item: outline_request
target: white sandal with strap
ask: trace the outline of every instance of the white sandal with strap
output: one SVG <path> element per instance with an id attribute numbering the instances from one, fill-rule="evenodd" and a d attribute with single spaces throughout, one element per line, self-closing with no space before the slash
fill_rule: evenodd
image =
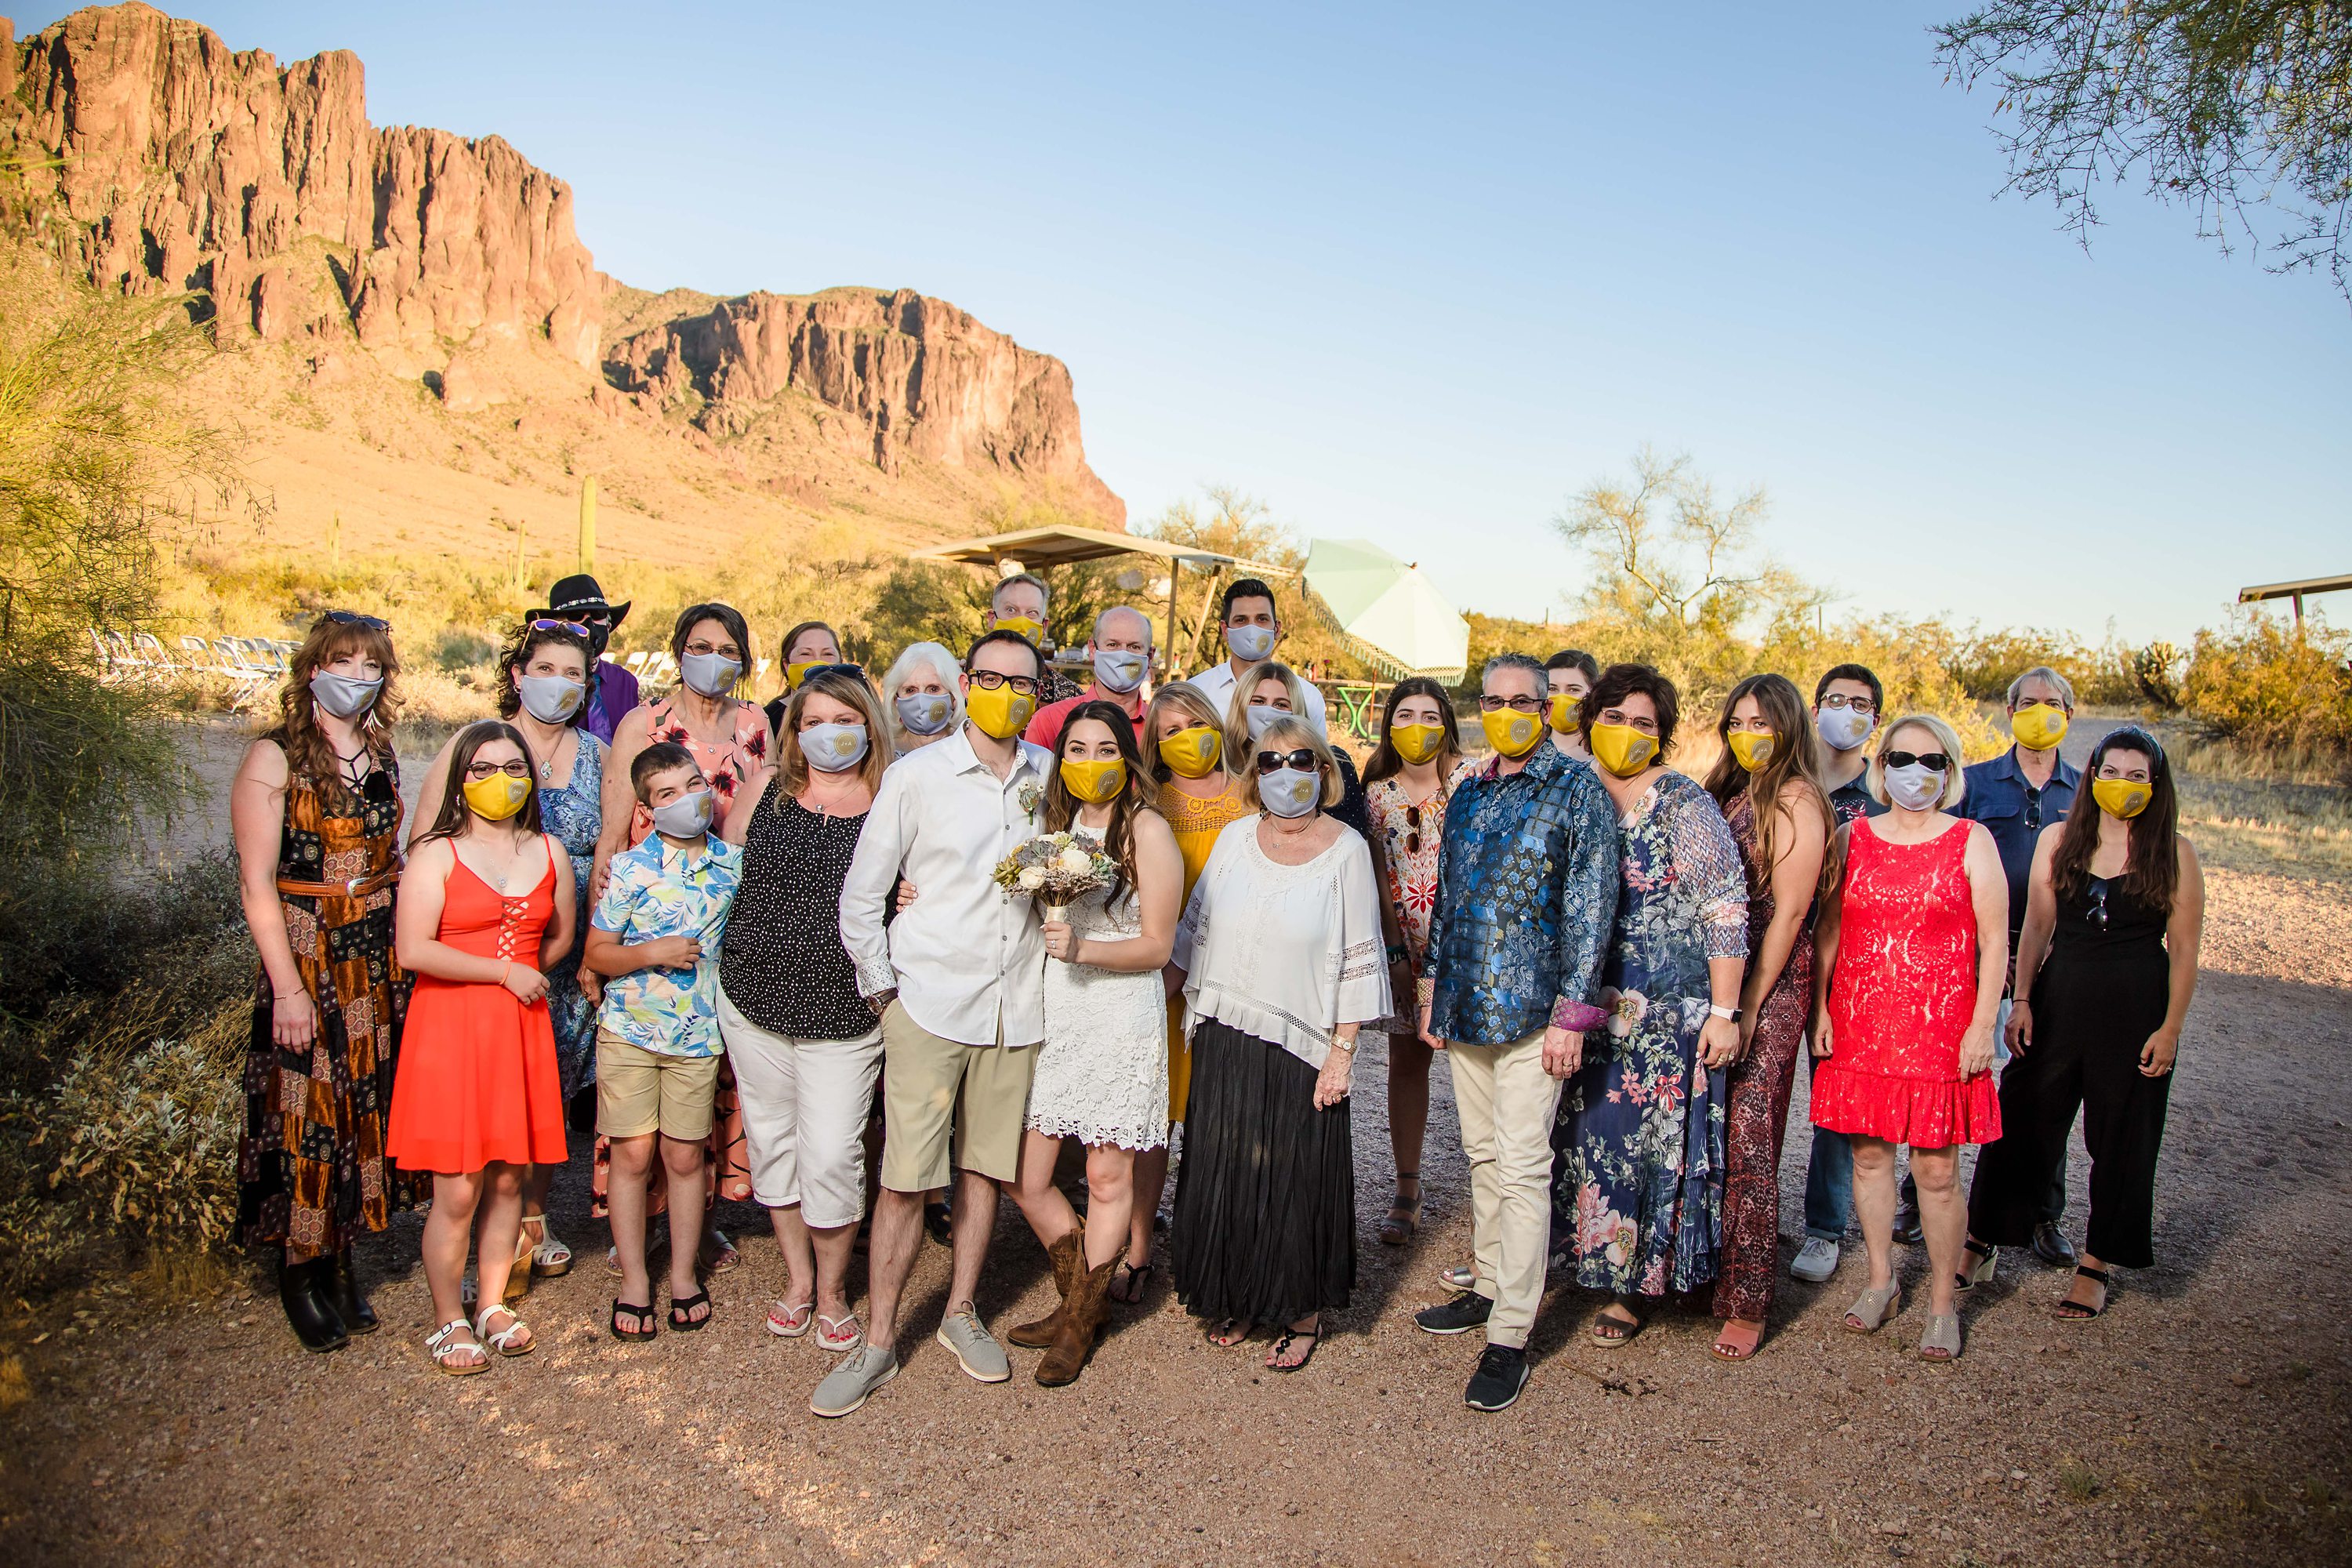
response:
<path id="1" fill-rule="evenodd" d="M 530 1253 L 530 1271 L 537 1278 L 558 1278 L 568 1274 L 573 1266 L 574 1255 L 572 1249 L 553 1233 L 543 1214 L 526 1216 L 522 1224 L 527 1227 L 534 1222 L 540 1226 L 540 1239 Z"/>
<path id="2" fill-rule="evenodd" d="M 501 1303 L 491 1305 L 481 1312 L 473 1326 L 477 1335 L 501 1356 L 517 1356 L 528 1353 L 536 1348 L 536 1336 L 530 1337 L 518 1348 L 512 1348 L 518 1335 L 529 1335 L 530 1331 L 511 1308 Z M 487 1330 L 487 1321 L 491 1313 L 503 1312 L 509 1318 L 509 1326 L 494 1333 Z"/>
<path id="3" fill-rule="evenodd" d="M 464 1317 L 446 1322 L 425 1341 L 425 1346 L 436 1368 L 449 1375 L 469 1375 L 488 1371 L 488 1356 L 472 1325 Z M 453 1358 L 469 1351 L 481 1359 L 470 1362 L 459 1362 Z M 462 1331 L 467 1337 L 461 1341 L 453 1337 Z"/>

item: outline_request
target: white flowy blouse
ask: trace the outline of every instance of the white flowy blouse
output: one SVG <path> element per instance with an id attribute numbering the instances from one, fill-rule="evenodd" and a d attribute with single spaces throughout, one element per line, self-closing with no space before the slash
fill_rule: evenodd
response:
<path id="1" fill-rule="evenodd" d="M 1392 1006 L 1378 896 L 1369 848 L 1357 832 L 1343 826 L 1333 844 L 1306 863 L 1293 867 L 1273 861 L 1259 845 L 1257 814 L 1225 826 L 1213 846 L 1175 934 L 1171 961 L 1185 971 L 1186 1032 L 1203 1017 L 1276 1044 L 1320 1070 L 1339 1024 L 1366 1024 L 1388 1016 Z"/>

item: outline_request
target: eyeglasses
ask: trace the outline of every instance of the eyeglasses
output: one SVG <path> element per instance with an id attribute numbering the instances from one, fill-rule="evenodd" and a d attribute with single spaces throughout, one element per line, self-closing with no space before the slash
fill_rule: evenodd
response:
<path id="1" fill-rule="evenodd" d="M 591 636 L 590 626 L 581 622 L 556 618 L 542 618 L 531 619 L 528 624 L 528 628 L 532 631 L 563 630 L 584 639 Z"/>
<path id="2" fill-rule="evenodd" d="M 479 761 L 469 762 L 465 773 L 468 780 L 477 782 L 487 779 L 495 773 L 502 772 L 512 777 L 528 779 L 530 771 L 529 763 L 521 759 L 515 759 L 500 764 Z"/>
<path id="3" fill-rule="evenodd" d="M 1479 700 L 1479 707 L 1483 712 L 1501 711 L 1507 707 L 1513 711 L 1522 713 L 1536 713 L 1543 710 L 1548 701 L 1547 698 L 1525 696 L 1517 696 L 1507 699 L 1493 696 L 1482 695 Z"/>
<path id="4" fill-rule="evenodd" d="M 1831 693 L 1820 699 L 1819 707 L 1834 710 L 1850 710 L 1867 716 L 1876 711 L 1876 702 L 1866 697 L 1852 697 L 1840 693 Z"/>
<path id="5" fill-rule="evenodd" d="M 2086 919 L 2102 930 L 2107 929 L 2109 921 L 2107 900 L 2109 883 L 2105 879 L 2095 879 L 2092 884 Z"/>
<path id="6" fill-rule="evenodd" d="M 327 622 L 337 625 L 354 625 L 386 632 L 392 629 L 390 622 L 378 617 L 342 610 L 323 611 L 322 618 Z"/>
<path id="7" fill-rule="evenodd" d="M 1034 678 L 1004 675 L 999 672 L 988 670 L 971 670 L 968 675 L 971 683 L 985 690 L 993 690 L 1008 686 L 1016 695 L 1035 696 L 1039 682 Z"/>
<path id="8" fill-rule="evenodd" d="M 1885 767 L 1895 768 L 1922 765 L 1936 773 L 1945 773 L 1949 770 L 1951 760 L 1947 752 L 1936 752 L 1919 753 L 1895 750 L 1882 752 L 1882 763 Z"/>
<path id="9" fill-rule="evenodd" d="M 1265 751 L 1255 753 L 1255 771 L 1261 777 L 1287 767 L 1307 772 L 1318 771 L 1320 760 L 1317 752 L 1308 748 L 1301 748 L 1286 753 Z"/>
<path id="10" fill-rule="evenodd" d="M 740 661 L 740 650 L 734 644 L 715 645 L 704 639 L 698 638 L 687 644 L 681 651 L 686 655 L 705 656 L 717 655 L 728 659 Z"/>

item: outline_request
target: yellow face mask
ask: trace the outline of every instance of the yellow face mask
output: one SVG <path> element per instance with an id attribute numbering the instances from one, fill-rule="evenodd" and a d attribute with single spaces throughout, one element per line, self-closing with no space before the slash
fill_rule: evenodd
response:
<path id="1" fill-rule="evenodd" d="M 1751 773 L 1762 767 L 1773 753 L 1777 737 L 1769 731 L 1738 731 L 1730 732 L 1727 737 L 1729 749 L 1741 766 Z"/>
<path id="2" fill-rule="evenodd" d="M 1391 726 L 1390 742 L 1399 756 L 1407 763 L 1419 764 L 1435 756 L 1444 744 L 1444 731 L 1443 725 L 1434 723 L 1400 723 Z"/>
<path id="3" fill-rule="evenodd" d="M 1581 699 L 1568 693 L 1558 693 L 1551 696 L 1549 702 L 1548 720 L 1551 730 L 1562 734 L 1571 733 L 1577 729 Z"/>
<path id="4" fill-rule="evenodd" d="M 529 780 L 500 772 L 478 780 L 468 780 L 462 786 L 465 798 L 469 807 L 478 815 L 489 821 L 505 821 L 518 814 L 530 796 L 532 786 Z"/>
<path id="5" fill-rule="evenodd" d="M 1037 709 L 1034 696 L 1016 693 L 1008 684 L 991 689 L 973 684 L 966 693 L 966 714 L 983 733 L 999 740 L 1010 739 L 1019 734 Z"/>
<path id="6" fill-rule="evenodd" d="M 2129 819 L 2140 814 L 2152 799 L 2152 786 L 2148 784 L 2120 779 L 2098 778 L 2092 783 L 2092 793 L 2098 806 L 2109 815 L 2121 819 Z"/>
<path id="7" fill-rule="evenodd" d="M 1159 754 L 1173 773 L 1183 778 L 1197 779 L 1204 777 L 1217 766 L 1221 752 L 1221 737 L 1218 731 L 1207 724 L 1185 729 L 1157 742 Z"/>
<path id="8" fill-rule="evenodd" d="M 1507 709 L 1481 714 L 1481 724 L 1489 742 L 1497 752 L 1506 758 L 1515 760 L 1531 752 L 1542 737 L 1545 728 L 1535 714 L 1516 712 Z"/>
<path id="9" fill-rule="evenodd" d="M 792 663 L 787 666 L 787 692 L 797 690 L 805 679 L 809 671 L 836 661 L 827 660 L 803 660 Z"/>
<path id="10" fill-rule="evenodd" d="M 1059 764 L 1059 774 L 1066 787 L 1076 799 L 1089 805 L 1104 804 L 1116 799 L 1125 787 L 1127 778 L 1126 764 L 1121 758 L 1105 759 L 1064 759 Z"/>
<path id="11" fill-rule="evenodd" d="M 2011 731 L 2018 743 L 2032 751 L 2045 751 L 2058 746 L 2067 731 L 2070 721 L 2063 709 L 2053 703 L 2035 702 L 2021 708 L 2011 717 Z"/>
<path id="12" fill-rule="evenodd" d="M 992 629 L 1015 632 L 1041 648 L 1044 645 L 1045 627 L 1037 621 L 1023 616 L 998 616 Z"/>
<path id="13" fill-rule="evenodd" d="M 1630 778 L 1643 770 L 1658 751 L 1658 742 L 1655 738 L 1628 725 L 1595 723 L 1591 731 L 1591 746 L 1595 758 L 1612 773 L 1622 778 Z"/>

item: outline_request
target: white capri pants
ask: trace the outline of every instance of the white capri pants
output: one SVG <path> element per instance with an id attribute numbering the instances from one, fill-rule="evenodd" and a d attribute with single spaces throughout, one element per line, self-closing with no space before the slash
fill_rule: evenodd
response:
<path id="1" fill-rule="evenodd" d="M 742 1016 L 720 986 L 718 1014 L 722 1037 L 735 1073 L 754 1200 L 767 1208 L 801 1206 L 803 1224 L 824 1229 L 856 1224 L 863 1217 L 865 1202 L 865 1135 L 884 1050 L 880 1028 L 849 1040 L 801 1040 L 764 1030 Z"/>

